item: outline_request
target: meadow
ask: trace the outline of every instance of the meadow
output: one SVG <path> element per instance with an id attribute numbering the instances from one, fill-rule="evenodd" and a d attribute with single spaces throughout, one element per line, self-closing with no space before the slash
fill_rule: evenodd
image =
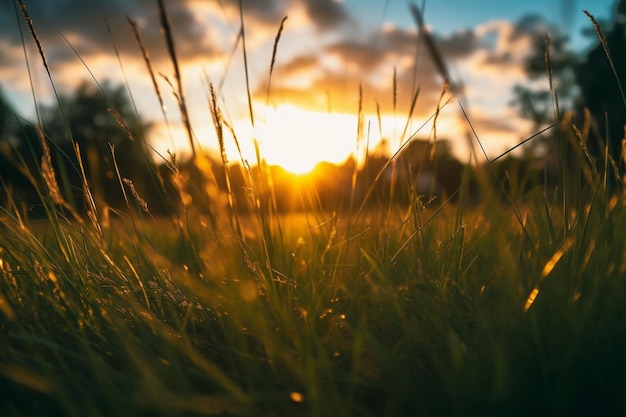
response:
<path id="1" fill-rule="evenodd" d="M 397 204 L 392 200 L 367 204 L 367 195 L 335 210 L 317 206 L 314 187 L 299 190 L 308 208 L 297 213 L 278 212 L 273 201 L 271 176 L 264 169 L 244 171 L 250 206 L 234 209 L 229 188 L 219 191 L 224 208 L 207 214 L 183 197 L 184 177 L 176 184 L 177 211 L 168 216 L 154 216 L 117 173 L 129 209 L 109 220 L 84 179 L 87 212 L 83 214 L 66 201 L 48 156 L 32 174 L 45 219 L 33 217 L 11 198 L 0 210 L 0 416 L 369 416 L 470 415 L 519 416 L 626 415 L 626 283 L 625 204 L 621 177 L 609 160 L 597 162 L 586 149 L 588 130 L 579 129 L 567 117 L 549 132 L 559 144 L 557 177 L 552 186 L 515 187 L 527 181 L 522 171 L 499 171 L 489 164 L 466 168 L 467 179 L 455 193 L 431 200 L 416 193 L 412 184 L 397 184 L 397 192 L 407 193 L 409 204 Z M 218 192 L 199 181 L 194 189 Z M 220 125 L 219 108 L 213 107 L 213 118 Z M 367 177 L 366 189 L 381 180 Z M 226 163 L 214 169 L 229 171 Z"/>

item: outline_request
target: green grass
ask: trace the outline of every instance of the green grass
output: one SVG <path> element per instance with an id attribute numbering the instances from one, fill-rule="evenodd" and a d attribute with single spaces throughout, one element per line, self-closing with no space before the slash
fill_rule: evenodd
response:
<path id="1" fill-rule="evenodd" d="M 91 218 L 83 218 L 61 203 L 48 186 L 39 189 L 48 220 L 31 219 L 10 200 L 2 211 L 0 242 L 0 416 L 397 416 L 436 415 L 553 416 L 626 414 L 626 308 L 625 203 L 623 194 L 606 192 L 603 172 L 592 169 L 582 150 L 552 195 L 540 187 L 528 192 L 511 191 L 502 199 L 504 177 L 497 170 L 481 169 L 480 204 L 469 203 L 469 187 L 463 187 L 455 204 L 439 199 L 425 207 L 415 195 L 410 208 L 388 204 L 362 210 L 327 212 L 312 204 L 308 213 L 280 214 L 274 211 L 267 172 L 247 174 L 254 204 L 247 212 L 228 210 L 207 217 L 185 205 L 179 214 L 161 218 L 126 214 L 107 226 L 100 207 L 92 206 Z"/>
<path id="2" fill-rule="evenodd" d="M 416 227 L 408 224 L 396 233 L 388 233 L 379 213 L 366 213 L 366 227 L 353 225 L 350 236 L 332 217 L 322 227 L 308 227 L 304 220 L 286 216 L 281 239 L 254 235 L 244 241 L 193 218 L 194 233 L 181 234 L 179 226 L 167 220 L 146 220 L 135 229 L 127 222 L 98 235 L 93 226 L 60 217 L 40 226 L 6 215 L 0 240 L 1 276 L 0 407 L 5 415 L 577 415 L 623 413 L 626 363 L 623 357 L 626 290 L 623 229 L 626 218 L 622 198 L 598 199 L 587 207 L 578 207 L 564 237 L 560 209 L 528 201 L 525 228 L 531 243 L 504 205 L 485 202 L 478 209 L 442 211 L 406 244 Z M 532 306 L 524 307 L 534 287 L 540 290 Z M 271 246 L 270 261 L 260 250 Z"/>

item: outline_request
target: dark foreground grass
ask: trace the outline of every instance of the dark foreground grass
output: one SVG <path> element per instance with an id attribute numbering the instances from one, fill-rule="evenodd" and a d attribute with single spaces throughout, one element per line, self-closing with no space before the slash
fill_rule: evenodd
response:
<path id="1" fill-rule="evenodd" d="M 626 360 L 622 352 L 626 342 L 626 291 L 623 235 L 626 218 L 622 198 L 597 197 L 591 204 L 574 209 L 564 230 L 561 208 L 529 203 L 525 217 L 526 234 L 502 204 L 485 202 L 476 211 L 445 210 L 421 229 L 413 223 L 391 234 L 378 213 L 366 213 L 362 228 L 352 227 L 349 236 L 341 223 L 347 219 L 330 215 L 323 223 L 312 218 L 284 228 L 281 238 L 250 236 L 244 240 L 205 225 L 201 218 L 190 220 L 196 231 L 185 236 L 174 222 L 148 220 L 139 225 L 119 224 L 101 234 L 90 224 L 59 218 L 38 226 L 5 212 L 0 240 L 0 374 L 2 415 L 132 416 L 205 415 L 618 415 L 626 413 Z M 271 271 L 264 249 L 272 250 Z"/>
<path id="2" fill-rule="evenodd" d="M 415 195 L 409 208 L 389 204 L 350 212 L 327 212 L 313 206 L 306 213 L 279 215 L 272 209 L 270 179 L 248 173 L 252 205 L 245 215 L 225 205 L 223 211 L 206 218 L 190 204 L 183 204 L 178 214 L 156 219 L 131 211 L 108 226 L 102 214 L 105 210 L 92 203 L 85 218 L 75 213 L 55 188 L 50 165 L 41 164 L 41 202 L 48 220 L 32 220 L 10 200 L 2 210 L 0 242 L 0 416 L 433 416 L 517 416 L 626 415 L 626 293 L 625 196 L 606 190 L 604 173 L 596 171 L 579 147 L 578 157 L 564 172 L 554 194 L 541 187 L 505 198 L 493 171 L 485 168 L 479 203 L 469 203 L 469 188 L 460 190 L 455 204 L 440 199 L 427 205 Z M 218 108 L 213 108 L 216 124 L 220 121 Z M 85 181 L 85 196 L 92 195 Z"/>

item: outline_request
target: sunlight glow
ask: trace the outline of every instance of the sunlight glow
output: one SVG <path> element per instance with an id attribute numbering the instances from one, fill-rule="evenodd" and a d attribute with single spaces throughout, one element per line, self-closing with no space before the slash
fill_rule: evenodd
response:
<path id="1" fill-rule="evenodd" d="M 356 145 L 357 119 L 356 115 L 349 115 L 333 113 L 322 113 L 304 110 L 294 106 L 285 104 L 275 108 L 267 107 L 261 107 L 258 111 L 259 116 L 254 135 L 258 138 L 261 154 L 270 165 L 278 165 L 293 173 L 300 174 L 310 172 L 320 160 L 334 163 L 341 163 L 351 154 L 355 151 Z M 241 126 L 240 131 L 245 127 Z"/>

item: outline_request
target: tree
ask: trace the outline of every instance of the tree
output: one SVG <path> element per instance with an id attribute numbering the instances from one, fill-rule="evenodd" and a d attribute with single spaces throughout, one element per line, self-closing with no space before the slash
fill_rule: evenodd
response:
<path id="1" fill-rule="evenodd" d="M 571 51 L 566 37 L 562 36 L 555 28 L 549 29 L 550 34 L 538 34 L 535 38 L 534 47 L 526 62 L 525 69 L 530 81 L 551 78 L 553 84 L 546 83 L 546 88 L 534 88 L 526 86 L 516 86 L 514 91 L 516 98 L 513 103 L 519 107 L 521 115 L 534 121 L 536 130 L 549 123 L 558 121 L 568 112 L 574 116 L 570 119 L 583 131 L 583 140 L 590 155 L 597 161 L 599 172 L 612 168 L 604 166 L 606 147 L 612 160 L 621 165 L 621 142 L 624 135 L 624 125 L 626 121 L 626 105 L 615 77 L 621 81 L 626 81 L 623 76 L 626 69 L 626 57 L 622 52 L 626 47 L 626 0 L 618 0 L 615 4 L 612 19 L 608 22 L 600 22 L 597 28 L 603 35 L 612 54 L 612 60 L 617 73 L 614 73 L 604 47 L 599 41 L 586 54 L 578 55 Z M 543 146 L 548 170 L 557 170 L 560 176 L 571 176 L 575 166 L 577 170 L 583 169 L 580 156 L 584 151 L 576 144 L 578 140 L 570 125 L 562 124 L 560 129 L 553 129 L 543 136 L 543 140 L 534 142 Z M 590 115 L 594 127 L 588 136 L 586 127 L 586 114 Z M 584 30 L 585 35 L 593 34 L 598 40 L 597 31 Z M 554 152 L 544 150 L 557 146 Z M 559 112 L 554 112 L 557 103 Z"/>
<path id="2" fill-rule="evenodd" d="M 154 169 L 145 144 L 145 138 L 151 126 L 144 124 L 135 112 L 123 87 L 104 82 L 101 89 L 84 82 L 70 95 L 62 95 L 55 106 L 44 107 L 42 111 L 42 121 L 45 132 L 52 144 L 51 148 L 59 170 L 57 174 L 66 179 L 74 190 L 82 190 L 82 178 L 79 166 L 82 162 L 90 188 L 98 199 L 115 208 L 119 209 L 125 206 L 118 170 L 122 178 L 129 178 L 140 192 L 152 194 L 150 185 Z M 73 195 L 74 200 L 80 195 Z"/>
<path id="3" fill-rule="evenodd" d="M 14 118 L 15 112 L 13 108 L 6 98 L 3 90 L 0 86 L 0 142 L 5 143 L 11 139 L 15 133 L 15 127 Z"/>
<path id="4" fill-rule="evenodd" d="M 581 90 L 580 104 L 581 108 L 587 108 L 597 126 L 595 140 L 590 141 L 588 145 L 592 152 L 603 160 L 604 149 L 607 145 L 609 154 L 617 164 L 623 165 L 621 154 L 622 142 L 626 120 L 626 103 L 618 84 L 626 82 L 626 56 L 623 52 L 626 48 L 626 0 L 619 0 L 615 7 L 612 24 L 610 28 L 604 35 L 609 52 L 610 51 L 613 64 L 617 73 L 614 73 L 605 51 L 604 46 L 598 43 L 575 68 L 576 80 Z"/>
<path id="5" fill-rule="evenodd" d="M 25 175 L 21 165 L 26 164 L 29 170 L 36 169 L 37 163 L 33 153 L 17 152 L 23 144 L 31 142 L 31 138 L 36 138 L 36 132 L 34 127 L 24 120 L 20 118 L 0 88 L 0 204 L 5 205 L 11 199 L 19 205 L 24 205 L 29 208 L 39 202 L 37 191 L 31 180 Z"/>
<path id="6" fill-rule="evenodd" d="M 578 60 L 575 54 L 569 50 L 568 38 L 555 27 L 548 27 L 548 33 L 538 33 L 534 35 L 532 52 L 526 59 L 524 69 L 530 81 L 545 80 L 543 87 L 532 87 L 524 85 L 515 85 L 514 90 L 514 97 L 513 104 L 519 107 L 521 116 L 533 121 L 535 130 L 539 130 L 541 127 L 559 117 L 558 113 L 555 118 L 554 108 L 556 96 L 559 111 L 561 114 L 565 111 L 574 109 L 578 97 L 575 77 L 573 69 Z"/>

